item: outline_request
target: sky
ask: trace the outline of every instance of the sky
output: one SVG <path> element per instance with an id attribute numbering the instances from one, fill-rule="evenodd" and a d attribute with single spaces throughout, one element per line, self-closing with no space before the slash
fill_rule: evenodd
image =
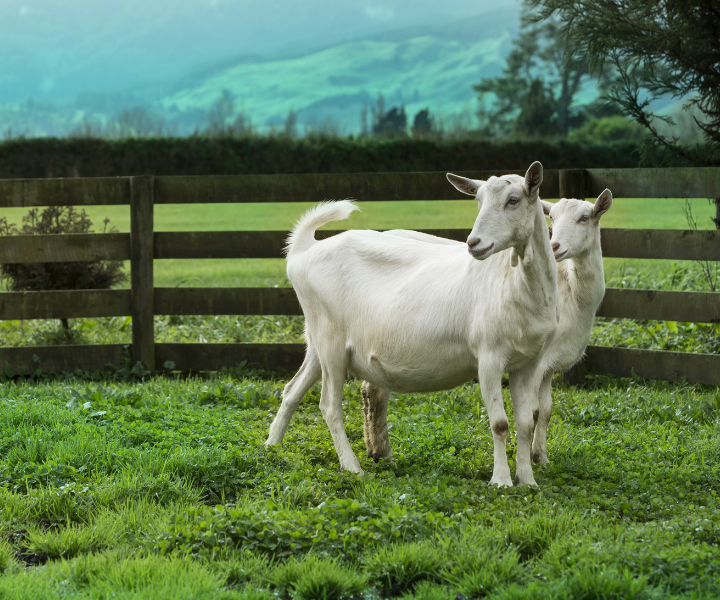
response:
<path id="1" fill-rule="evenodd" d="M 42 102 L 68 103 L 84 92 L 122 92 L 138 86 L 159 86 L 187 75 L 248 56 L 268 58 L 298 55 L 345 41 L 404 27 L 450 22 L 503 6 L 517 6 L 518 0 L 297 0 L 0 0 L 0 103 L 19 103 L 31 99 Z"/>

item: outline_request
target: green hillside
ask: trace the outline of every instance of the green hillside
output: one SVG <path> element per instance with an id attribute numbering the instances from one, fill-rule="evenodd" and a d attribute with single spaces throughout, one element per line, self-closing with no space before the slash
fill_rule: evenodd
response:
<path id="1" fill-rule="evenodd" d="M 186 80 L 173 92 L 158 102 L 163 112 L 174 119 L 183 120 L 183 116 L 209 110 L 225 89 L 233 95 L 237 112 L 243 111 L 257 127 L 263 128 L 282 125 L 291 110 L 297 111 L 299 124 L 320 124 L 330 117 L 345 134 L 359 129 L 361 108 L 375 102 L 378 93 L 383 93 L 387 106 L 404 105 L 410 119 L 421 109 L 428 107 L 448 126 L 460 115 L 472 115 L 475 111 L 476 96 L 472 86 L 482 78 L 499 73 L 517 28 L 516 12 L 503 9 L 459 22 L 433 27 L 417 27 L 341 44 L 299 57 L 270 61 L 246 62 L 213 69 Z"/>

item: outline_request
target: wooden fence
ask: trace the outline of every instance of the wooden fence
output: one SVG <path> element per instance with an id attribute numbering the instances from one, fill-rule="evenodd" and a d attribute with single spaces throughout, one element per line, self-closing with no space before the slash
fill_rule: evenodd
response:
<path id="1" fill-rule="evenodd" d="M 206 371 L 245 362 L 271 369 L 295 370 L 305 354 L 303 344 L 195 343 L 155 343 L 153 325 L 154 315 L 301 315 L 300 307 L 292 288 L 162 288 L 153 286 L 154 259 L 241 258 L 280 258 L 287 231 L 196 232 L 153 232 L 153 207 L 157 204 L 318 201 L 327 198 L 353 197 L 363 201 L 449 200 L 461 197 L 447 182 L 443 172 L 410 173 L 210 176 L 204 177 L 134 177 L 15 180 L 0 180 L 0 207 L 130 205 L 131 233 L 0 237 L 0 263 L 130 260 L 132 288 L 120 290 L 0 293 L 1 320 L 126 316 L 132 316 L 132 362 L 140 361 L 148 370 Z M 545 170 L 541 193 L 544 198 L 572 197 L 593 199 L 607 186 L 616 198 L 720 198 L 720 168 L 674 169 L 599 169 Z M 720 355 L 668 352 L 589 346 L 583 372 L 619 376 L 637 375 L 652 379 L 720 384 Z M 602 244 L 605 257 L 720 261 L 720 231 L 602 229 Z M 711 323 L 720 323 L 720 293 L 608 289 L 599 316 Z M 9 363 L 16 372 L 30 372 L 39 366 L 44 372 L 103 369 L 108 363 L 121 364 L 126 347 L 121 344 L 0 348 L 0 364 Z M 425 230 L 429 233 L 464 241 L 469 233 L 469 229 Z M 480 171 L 461 174 L 482 180 L 499 172 Z M 318 238 L 339 233 L 320 231 Z"/>

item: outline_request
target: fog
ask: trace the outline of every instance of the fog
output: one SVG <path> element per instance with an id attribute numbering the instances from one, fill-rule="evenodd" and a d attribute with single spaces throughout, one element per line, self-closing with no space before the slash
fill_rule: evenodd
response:
<path id="1" fill-rule="evenodd" d="M 267 58 L 299 55 L 316 49 L 398 28 L 449 22 L 502 6 L 516 6 L 516 0 L 344 0 L 121 0 L 1 0 L 0 5 L 0 103 L 19 103 L 30 99 L 57 103 L 70 102 L 83 92 L 130 92 L 135 88 L 166 85 L 195 71 L 212 68 L 215 63 L 231 61 L 250 56 Z"/>

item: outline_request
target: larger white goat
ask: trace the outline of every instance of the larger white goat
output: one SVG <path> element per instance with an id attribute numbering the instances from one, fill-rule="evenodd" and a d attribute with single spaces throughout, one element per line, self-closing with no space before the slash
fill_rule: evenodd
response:
<path id="1" fill-rule="evenodd" d="M 297 224 L 288 241 L 287 271 L 305 314 L 308 351 L 302 367 L 285 389 L 281 406 L 271 426 L 266 445 L 281 443 L 290 419 L 306 391 L 322 376 L 320 408 L 328 425 L 343 469 L 363 473 L 343 428 L 342 387 L 348 371 L 382 389 L 417 392 L 448 389 L 478 376 L 494 439 L 494 467 L 490 484 L 513 485 L 505 450 L 508 426 L 501 390 L 502 373 L 513 372 L 515 384 L 511 392 L 517 432 L 516 483 L 534 484 L 530 452 L 534 424 L 533 411 L 542 377 L 538 356 L 557 328 L 557 272 L 538 192 L 542 179 L 542 165 L 536 161 L 523 177 L 512 174 L 479 182 L 448 174 L 448 178 L 459 190 L 476 195 L 481 210 L 465 246 L 437 246 L 411 240 L 397 239 L 375 231 L 349 231 L 319 242 L 314 239 L 314 231 L 326 222 L 346 218 L 357 207 L 349 201 L 322 204 L 306 213 Z"/>
<path id="2" fill-rule="evenodd" d="M 557 263 L 559 292 L 559 320 L 557 332 L 543 353 L 541 367 L 544 373 L 539 395 L 539 409 L 532 449 L 532 458 L 537 463 L 547 463 L 547 431 L 552 411 L 551 382 L 554 373 L 568 370 L 582 358 L 590 337 L 595 314 L 603 298 L 605 289 L 599 225 L 600 217 L 612 206 L 612 193 L 605 189 L 594 204 L 576 199 L 563 199 L 555 204 L 541 200 L 544 212 L 553 220 L 551 244 Z M 362 386 L 365 421 L 365 440 L 369 456 L 378 459 L 392 457 L 386 419 L 389 391 L 378 388 L 366 381 Z M 434 244 L 463 246 L 463 243 L 409 230 L 393 230 L 384 233 Z"/>

